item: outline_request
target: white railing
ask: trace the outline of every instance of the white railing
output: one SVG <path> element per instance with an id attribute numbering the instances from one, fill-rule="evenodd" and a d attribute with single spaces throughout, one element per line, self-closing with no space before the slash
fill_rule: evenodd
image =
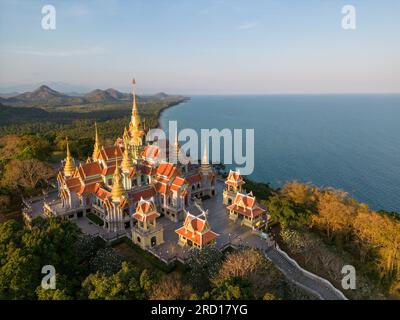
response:
<path id="1" fill-rule="evenodd" d="M 275 247 L 276 251 L 280 254 L 299 271 L 306 277 L 310 278 L 325 285 L 326 286 L 344 300 L 348 300 L 344 294 L 339 290 L 332 285 L 329 281 L 308 271 L 304 269 L 293 259 L 284 251 L 279 248 L 278 244 L 276 244 Z M 309 291 L 312 291 L 313 294 L 315 294 L 322 300 L 324 299 L 320 294 L 311 288 L 305 286 L 294 279 L 290 279 L 298 285 Z"/>

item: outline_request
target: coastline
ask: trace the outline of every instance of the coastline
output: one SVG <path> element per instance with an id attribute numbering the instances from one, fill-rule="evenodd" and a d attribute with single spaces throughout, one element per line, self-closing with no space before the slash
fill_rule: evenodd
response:
<path id="1" fill-rule="evenodd" d="M 161 123 L 161 119 L 163 112 L 170 108 L 186 102 L 190 100 L 192 98 L 188 97 L 181 97 L 183 98 L 179 101 L 174 101 L 169 103 L 165 106 L 159 109 L 157 113 L 157 128 L 162 129 Z"/>

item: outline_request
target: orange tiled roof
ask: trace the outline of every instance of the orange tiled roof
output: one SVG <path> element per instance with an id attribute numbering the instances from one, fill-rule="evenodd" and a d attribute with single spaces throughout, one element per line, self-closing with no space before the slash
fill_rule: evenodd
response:
<path id="1" fill-rule="evenodd" d="M 253 217 L 253 218 L 258 216 L 265 212 L 265 210 L 259 206 L 256 202 L 256 201 L 255 197 L 250 194 L 245 194 L 237 193 L 233 202 L 230 206 L 227 207 L 228 210 L 233 210 L 238 212 L 249 217 Z"/>
<path id="2" fill-rule="evenodd" d="M 141 199 L 141 201 L 137 204 L 136 211 L 137 212 L 143 214 L 145 214 L 155 210 L 155 207 L 153 202 L 152 201 L 148 201 Z"/>
<path id="3" fill-rule="evenodd" d="M 108 167 L 103 168 L 102 172 L 100 173 L 104 176 L 111 175 L 113 175 L 115 171 L 115 159 L 114 161 L 110 161 L 109 165 L 106 166 Z M 119 166 L 121 165 L 122 159 L 118 159 L 120 160 L 117 160 Z"/>
<path id="4" fill-rule="evenodd" d="M 115 146 L 102 147 L 102 148 L 100 152 L 100 156 L 99 156 L 102 160 L 106 161 L 110 159 L 112 159 L 116 157 L 118 158 L 123 156 L 123 154 L 121 148 L 117 145 L 118 146 L 113 145 Z"/>
<path id="5" fill-rule="evenodd" d="M 157 182 L 154 186 L 155 186 L 156 191 L 159 193 L 165 193 L 163 194 L 167 193 L 168 189 L 168 186 L 165 184 Z"/>
<path id="6" fill-rule="evenodd" d="M 102 187 L 98 186 L 95 191 L 95 195 L 99 198 L 103 200 L 104 200 L 110 197 L 111 196 L 111 192 L 110 192 Z"/>
<path id="7" fill-rule="evenodd" d="M 170 189 L 173 191 L 177 191 L 184 186 L 185 183 L 187 183 L 185 179 L 181 177 L 177 176 L 178 177 L 175 177 L 171 184 Z"/>
<path id="8" fill-rule="evenodd" d="M 98 183 L 102 183 L 103 181 L 101 176 L 100 176 L 93 178 L 89 179 L 85 179 L 84 182 L 85 185 L 93 184 Z"/>
<path id="9" fill-rule="evenodd" d="M 79 177 L 72 177 L 74 178 L 66 179 L 65 183 L 68 188 L 76 186 L 81 184 Z"/>
<path id="10" fill-rule="evenodd" d="M 243 184 L 244 184 L 244 181 L 242 177 L 239 172 L 234 171 L 230 170 L 230 171 L 227 178 L 225 182 L 225 184 L 229 185 L 236 186 Z"/>
<path id="11" fill-rule="evenodd" d="M 200 174 L 198 173 L 187 177 L 186 178 L 187 182 L 191 185 L 201 181 L 202 178 Z"/>
<path id="12" fill-rule="evenodd" d="M 146 158 L 156 159 L 158 157 L 159 153 L 160 150 L 158 146 L 154 145 L 147 145 L 144 149 L 141 155 Z"/>
<path id="13" fill-rule="evenodd" d="M 216 239 L 218 235 L 214 232 L 210 230 L 206 232 L 203 234 L 196 233 L 189 230 L 185 229 L 185 227 L 182 227 L 175 231 L 177 234 L 182 236 L 189 240 L 190 240 L 200 246 L 201 245 L 205 245 Z"/>
<path id="14" fill-rule="evenodd" d="M 163 162 L 157 167 L 156 174 L 159 175 L 164 176 L 169 178 L 173 176 L 175 173 L 177 169 L 175 163 Z"/>
<path id="15" fill-rule="evenodd" d="M 145 215 L 147 214 L 134 213 L 132 217 L 142 222 L 152 221 L 158 218 L 161 215 L 157 212 L 155 212 L 153 213 Z"/>
<path id="16" fill-rule="evenodd" d="M 141 198 L 146 199 L 148 199 L 154 196 L 156 193 L 154 188 L 149 186 L 148 188 L 137 190 L 128 191 L 129 199 L 134 202 L 138 202 Z"/>
<path id="17" fill-rule="evenodd" d="M 98 162 L 91 162 L 93 163 L 89 163 L 81 164 L 79 170 L 83 175 L 82 179 L 83 178 L 85 178 L 101 174 L 101 168 Z"/>
<path id="18" fill-rule="evenodd" d="M 79 196 L 80 195 L 92 193 L 94 193 L 96 189 L 97 185 L 98 184 L 89 184 L 91 185 L 87 185 L 81 186 L 80 190 L 77 192 Z"/>
<path id="19" fill-rule="evenodd" d="M 192 214 L 188 214 L 185 219 L 184 223 L 184 227 L 187 229 L 190 229 L 194 231 L 195 232 L 202 232 L 206 224 L 206 218 L 202 219 L 199 217 L 193 216 Z"/>

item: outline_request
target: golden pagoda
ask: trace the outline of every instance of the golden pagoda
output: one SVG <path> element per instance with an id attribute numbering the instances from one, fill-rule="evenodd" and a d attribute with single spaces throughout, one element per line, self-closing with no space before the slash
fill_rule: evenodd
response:
<path id="1" fill-rule="evenodd" d="M 136 83 L 134 78 L 132 83 L 133 85 L 133 93 L 132 91 L 133 97 L 133 102 L 131 118 L 130 127 L 130 132 L 132 137 L 140 131 L 141 122 L 139 113 L 137 108 L 136 93 Z"/>
<path id="2" fill-rule="evenodd" d="M 116 166 L 114 174 L 114 178 L 112 187 L 111 196 L 113 201 L 120 201 L 121 198 L 124 194 L 125 196 L 125 190 L 123 186 L 122 180 L 122 176 L 118 165 L 118 161 L 116 157 Z"/>
<path id="3" fill-rule="evenodd" d="M 101 148 L 101 144 L 98 133 L 97 124 L 95 121 L 95 141 L 94 148 L 92 156 L 92 159 L 95 161 L 99 160 L 98 159 L 98 157 L 100 153 Z"/>
<path id="4" fill-rule="evenodd" d="M 131 120 L 129 126 L 130 144 L 133 148 L 132 149 L 133 155 L 135 159 L 140 153 L 143 142 L 143 138 L 145 134 L 143 130 L 141 121 L 137 106 L 136 95 L 136 83 L 134 79 L 133 80 L 133 102 Z"/>
<path id="5" fill-rule="evenodd" d="M 201 165 L 200 170 L 203 174 L 207 174 L 212 171 L 211 165 L 210 165 L 208 156 L 207 151 L 207 146 L 208 145 L 204 144 L 204 148 L 202 157 L 201 161 Z"/>
<path id="6" fill-rule="evenodd" d="M 129 154 L 127 142 L 125 140 L 124 143 L 124 150 L 123 159 L 121 163 L 122 170 L 128 173 L 133 166 L 133 161 Z"/>
<path id="7" fill-rule="evenodd" d="M 64 169 L 64 173 L 66 177 L 73 175 L 73 172 L 74 174 L 76 168 L 75 167 L 74 161 L 72 157 L 70 152 L 68 138 L 66 138 L 66 153 L 67 153 L 65 161 Z"/>
<path id="8" fill-rule="evenodd" d="M 178 134 L 175 135 L 174 144 L 169 146 L 169 161 L 176 164 L 179 164 L 180 145 L 178 139 Z"/>

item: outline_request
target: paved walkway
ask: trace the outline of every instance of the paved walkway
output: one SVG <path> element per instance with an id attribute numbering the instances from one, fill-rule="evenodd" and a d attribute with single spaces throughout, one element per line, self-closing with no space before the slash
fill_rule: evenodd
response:
<path id="1" fill-rule="evenodd" d="M 316 279 L 312 274 L 309 275 L 301 270 L 298 265 L 289 260 L 286 256 L 277 250 L 273 247 L 268 247 L 264 252 L 268 259 L 273 262 L 278 269 L 282 271 L 287 278 L 291 281 L 302 287 L 306 290 L 310 292 L 318 297 L 323 300 L 346 300 L 345 296 L 341 292 L 334 288 L 332 284 L 325 280 Z"/>

